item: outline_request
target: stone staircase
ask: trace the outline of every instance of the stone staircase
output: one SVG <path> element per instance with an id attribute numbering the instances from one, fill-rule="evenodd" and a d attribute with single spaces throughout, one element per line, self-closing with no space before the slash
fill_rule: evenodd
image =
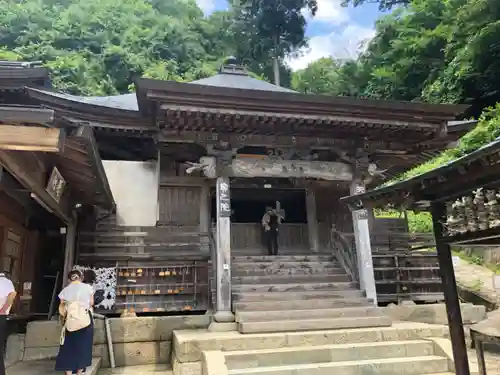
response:
<path id="1" fill-rule="evenodd" d="M 419 323 L 397 322 L 390 327 L 379 327 L 298 332 L 288 332 L 245 334 L 238 332 L 174 331 L 173 375 L 309 375 L 432 375 L 451 375 L 454 371 L 450 341 L 445 338 L 448 333 L 447 327 Z M 470 374 L 477 374 L 477 367 L 472 366 Z"/>
<path id="2" fill-rule="evenodd" d="M 317 255 L 245 256 L 237 256 L 232 259 L 233 308 L 240 333 L 262 333 L 353 328 L 390 326 L 391 322 L 364 294 L 350 278 L 332 255 Z"/>

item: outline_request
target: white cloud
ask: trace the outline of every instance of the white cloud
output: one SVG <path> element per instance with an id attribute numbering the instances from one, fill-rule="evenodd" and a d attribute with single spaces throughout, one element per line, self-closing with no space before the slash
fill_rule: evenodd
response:
<path id="1" fill-rule="evenodd" d="M 331 22 L 335 22 L 339 23 L 348 21 L 349 17 L 347 9 L 341 6 L 341 0 L 317 0 L 318 10 L 314 18 L 315 21 Z"/>
<path id="2" fill-rule="evenodd" d="M 203 11 L 205 15 L 212 13 L 215 9 L 215 0 L 196 0 L 196 1 L 198 5 Z"/>
<path id="3" fill-rule="evenodd" d="M 362 52 L 366 45 L 365 41 L 372 39 L 375 33 L 374 29 L 360 26 L 361 25 L 351 24 L 346 27 L 340 32 L 335 31 L 328 34 L 315 36 L 310 38 L 308 48 L 302 51 L 302 55 L 291 59 L 288 62 L 293 70 L 297 70 L 305 68 L 312 62 L 324 57 L 332 57 L 336 59 L 351 59 L 355 58 Z"/>
<path id="4" fill-rule="evenodd" d="M 308 23 L 315 22 L 329 23 L 332 22 L 339 24 L 348 21 L 349 17 L 347 9 L 341 6 L 341 0 L 317 0 L 318 10 L 313 18 L 311 14 L 308 9 L 303 9 L 303 12 L 302 12 Z"/>

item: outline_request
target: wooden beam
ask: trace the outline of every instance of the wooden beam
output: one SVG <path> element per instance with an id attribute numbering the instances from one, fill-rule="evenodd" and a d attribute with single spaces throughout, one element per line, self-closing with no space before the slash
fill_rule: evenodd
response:
<path id="1" fill-rule="evenodd" d="M 21 123 L 44 124 L 51 123 L 54 119 L 54 110 L 41 108 L 30 107 L 26 107 L 0 106 L 0 122 L 9 123 Z"/>
<path id="2" fill-rule="evenodd" d="M 110 210 L 114 210 L 116 206 L 112 192 L 103 166 L 102 161 L 92 129 L 87 126 L 80 126 L 76 132 L 75 136 L 85 138 L 87 145 L 88 158 L 96 177 L 97 182 L 101 191 L 105 198 L 104 207 Z"/>
<path id="3" fill-rule="evenodd" d="M 0 127 L 0 150 L 32 151 L 51 152 L 57 153 L 62 150 L 64 143 L 64 131 L 61 129 L 30 126 L 24 126 L 8 125 L 2 124 Z"/>
<path id="4" fill-rule="evenodd" d="M 233 177 L 267 177 L 290 178 L 314 178 L 332 181 L 351 181 L 353 177 L 352 168 L 348 164 L 336 162 L 303 161 L 299 160 L 278 160 L 240 159 L 234 159 L 230 166 L 226 167 L 224 174 Z"/>
<path id="5" fill-rule="evenodd" d="M 265 146 L 277 148 L 282 148 L 293 147 L 307 149 L 311 148 L 316 149 L 325 149 L 338 148 L 346 150 L 354 149 L 358 148 L 370 151 L 376 151 L 380 153 L 402 150 L 406 151 L 415 148 L 419 145 L 396 142 L 355 139 L 315 137 L 284 135 L 241 134 L 235 133 L 222 132 L 216 133 L 212 132 L 180 131 L 174 131 L 162 129 L 157 137 L 159 142 L 178 143 L 197 143 L 207 145 L 214 145 L 223 142 L 227 142 L 233 147 L 240 148 L 246 146 Z M 426 149 L 429 147 L 422 147 Z"/>
<path id="6" fill-rule="evenodd" d="M 431 211 L 437 252 L 447 314 L 455 368 L 456 375 L 470 375 L 470 372 L 461 311 L 454 270 L 450 245 L 443 240 L 443 227 L 441 223 L 445 216 L 445 208 L 444 203 L 433 203 Z"/>
<path id="7" fill-rule="evenodd" d="M 0 164 L 4 166 L 21 184 L 31 191 L 44 206 L 66 223 L 68 222 L 68 214 L 63 207 L 52 198 L 45 188 L 46 181 L 44 177 L 46 171 L 39 165 L 33 165 L 28 163 L 27 156 L 31 153 L 22 152 L 0 151 Z"/>

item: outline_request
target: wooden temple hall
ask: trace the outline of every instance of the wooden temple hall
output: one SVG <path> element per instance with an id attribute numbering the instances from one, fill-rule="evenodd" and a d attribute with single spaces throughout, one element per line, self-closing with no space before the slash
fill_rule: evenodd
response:
<path id="1" fill-rule="evenodd" d="M 51 314 L 55 291 L 63 284 L 63 272 L 73 267 L 96 270 L 98 294 L 95 300 L 102 311 L 110 313 L 152 313 L 214 310 L 217 322 L 234 321 L 233 311 L 247 307 L 249 302 L 283 304 L 292 298 L 365 298 L 375 304 L 378 298 L 374 272 L 374 228 L 388 238 L 391 223 L 375 218 L 371 210 L 352 212 L 339 198 L 364 192 L 367 186 L 375 186 L 435 156 L 470 130 L 473 123 L 453 121 L 467 108 L 459 105 L 439 105 L 306 95 L 253 78 L 233 59 L 228 59 L 217 75 L 189 83 L 182 83 L 140 78 L 135 81 L 136 93 L 104 97 L 80 97 L 52 90 L 49 72 L 35 63 L 0 63 L 0 253 L 2 270 L 9 271 L 20 289 L 21 301 L 39 298 L 36 303 L 29 302 L 24 312 Z M 261 219 L 269 207 L 277 210 L 283 218 L 279 231 L 279 256 L 268 257 Z M 40 291 L 31 291 L 31 285 L 40 285 Z"/>

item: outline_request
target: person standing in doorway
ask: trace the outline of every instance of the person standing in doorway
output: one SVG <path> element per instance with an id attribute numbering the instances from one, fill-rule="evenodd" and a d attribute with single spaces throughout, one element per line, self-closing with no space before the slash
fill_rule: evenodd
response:
<path id="1" fill-rule="evenodd" d="M 1 354 L 0 375 L 5 375 L 5 367 L 4 360 L 7 329 L 7 317 L 14 302 L 17 294 L 15 290 L 14 286 L 10 279 L 7 278 L 6 274 L 0 272 L 0 346 Z"/>
<path id="2" fill-rule="evenodd" d="M 282 217 L 277 211 L 277 210 L 270 207 L 266 207 L 266 212 L 262 218 L 262 224 L 264 228 L 265 232 L 265 238 L 268 250 L 268 255 L 278 255 L 278 240 L 279 226 L 281 223 Z"/>

